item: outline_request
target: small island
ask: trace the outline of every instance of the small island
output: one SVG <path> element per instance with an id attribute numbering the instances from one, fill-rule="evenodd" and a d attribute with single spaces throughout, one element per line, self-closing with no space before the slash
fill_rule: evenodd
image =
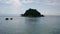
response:
<path id="1" fill-rule="evenodd" d="M 28 17 L 44 17 L 44 15 L 40 15 L 42 14 L 35 9 L 31 9 L 31 8 L 27 10 L 26 11 L 23 15 L 22 13 L 21 16 Z"/>

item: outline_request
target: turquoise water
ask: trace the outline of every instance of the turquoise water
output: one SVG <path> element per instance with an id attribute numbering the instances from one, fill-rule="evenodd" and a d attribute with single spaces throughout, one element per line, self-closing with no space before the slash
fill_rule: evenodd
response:
<path id="1" fill-rule="evenodd" d="M 25 17 L 7 17 L 9 18 L 13 18 L 13 20 L 5 20 L 6 17 L 0 17 L 0 34 L 60 34 L 60 16 L 48 16 L 44 17 L 39 17 L 35 18 Z"/>

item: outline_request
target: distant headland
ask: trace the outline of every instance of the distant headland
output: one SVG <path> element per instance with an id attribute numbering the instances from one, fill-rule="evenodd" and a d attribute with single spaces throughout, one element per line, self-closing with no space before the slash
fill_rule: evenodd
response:
<path id="1" fill-rule="evenodd" d="M 44 17 L 44 15 L 40 15 L 42 14 L 35 9 L 31 9 L 31 8 L 27 10 L 26 11 L 23 15 L 22 13 L 21 16 L 28 17 Z"/>

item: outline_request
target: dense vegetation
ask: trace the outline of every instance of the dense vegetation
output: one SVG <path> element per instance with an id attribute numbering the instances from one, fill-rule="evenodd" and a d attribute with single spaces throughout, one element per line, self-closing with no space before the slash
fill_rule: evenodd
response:
<path id="1" fill-rule="evenodd" d="M 31 9 L 31 8 L 27 10 L 26 11 L 23 15 L 22 13 L 22 16 L 29 17 L 41 17 L 45 16 L 40 14 L 42 13 L 40 13 L 35 9 Z"/>

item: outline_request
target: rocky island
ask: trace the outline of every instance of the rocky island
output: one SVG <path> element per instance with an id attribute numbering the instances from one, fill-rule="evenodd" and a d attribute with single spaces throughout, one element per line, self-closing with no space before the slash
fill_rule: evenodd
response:
<path id="1" fill-rule="evenodd" d="M 44 15 L 40 15 L 42 14 L 35 9 L 31 9 L 31 8 L 27 10 L 26 11 L 23 15 L 22 13 L 21 16 L 28 17 L 44 17 Z"/>

